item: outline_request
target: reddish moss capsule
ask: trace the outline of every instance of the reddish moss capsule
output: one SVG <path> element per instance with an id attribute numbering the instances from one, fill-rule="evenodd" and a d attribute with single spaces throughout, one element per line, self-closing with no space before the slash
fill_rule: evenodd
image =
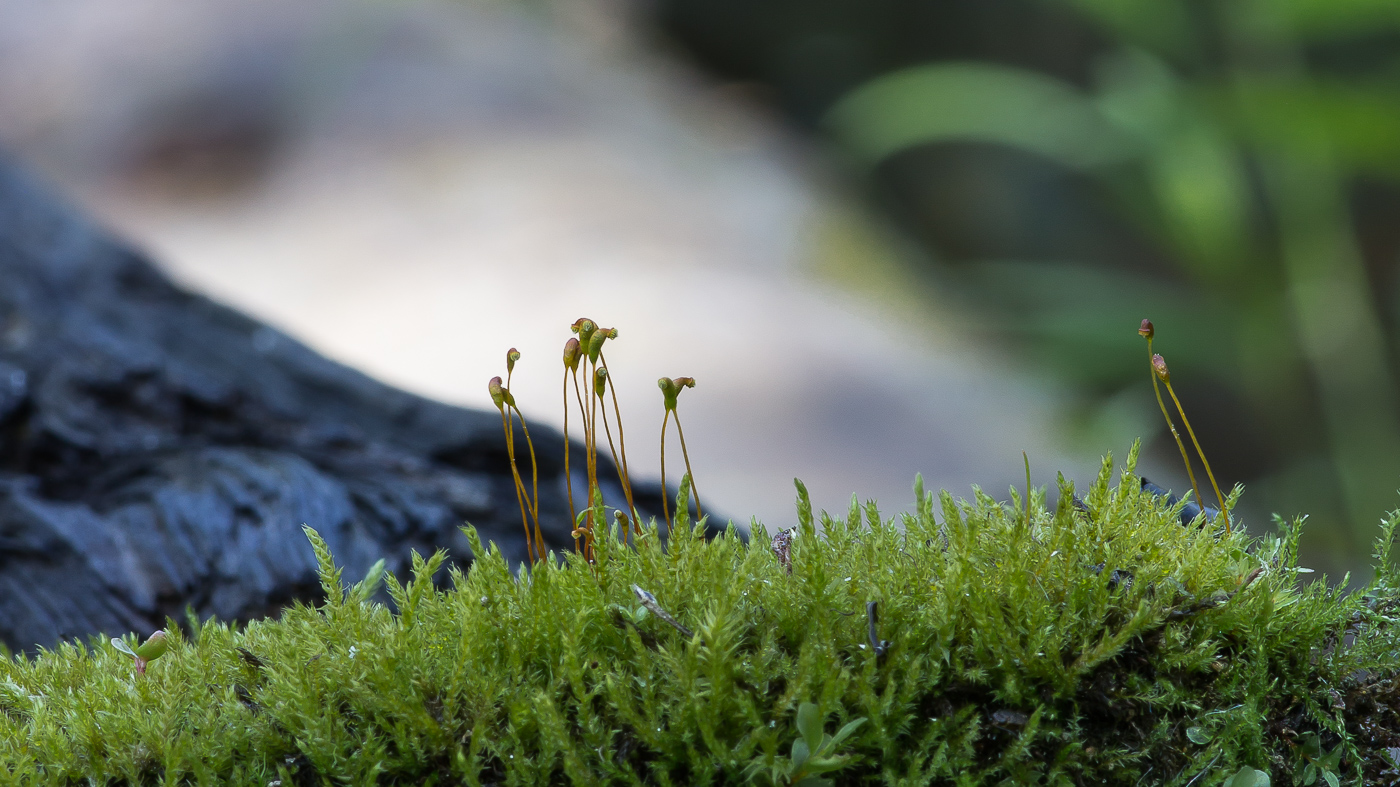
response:
<path id="1" fill-rule="evenodd" d="M 1159 354 L 1154 354 L 1152 358 L 1152 367 L 1154 372 L 1159 379 L 1166 383 L 1170 383 L 1170 373 L 1163 357 Z"/>

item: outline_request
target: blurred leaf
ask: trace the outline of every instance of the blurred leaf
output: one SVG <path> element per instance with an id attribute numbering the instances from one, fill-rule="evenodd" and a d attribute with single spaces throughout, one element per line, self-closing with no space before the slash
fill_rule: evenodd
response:
<path id="1" fill-rule="evenodd" d="M 1274 0 L 1267 6 L 1293 34 L 1305 39 L 1314 39 L 1363 32 L 1375 32 L 1382 29 L 1400 27 L 1400 5 L 1393 0 Z"/>
<path id="2" fill-rule="evenodd" d="M 874 164 L 905 149 L 934 142 L 973 141 L 1004 144 L 1037 153 L 1071 167 L 1093 167 L 1124 160 L 1134 152 L 1132 140 L 1104 116 L 1089 97 L 1061 81 L 1036 73 L 1003 66 L 975 63 L 946 63 L 911 68 L 874 79 L 844 97 L 825 118 L 828 129 L 862 160 Z"/>
<path id="3" fill-rule="evenodd" d="M 1095 80 L 1097 87 L 1096 106 L 1105 117 L 1149 144 L 1172 132 L 1180 123 L 1183 113 L 1183 86 L 1167 64 L 1154 54 L 1139 48 L 1128 47 L 1099 59 L 1096 67 Z"/>
<path id="4" fill-rule="evenodd" d="M 1222 117 L 1235 117 L 1236 132 L 1248 142 L 1284 155 L 1321 149 L 1343 166 L 1374 170 L 1393 176 L 1400 176 L 1400 98 L 1392 87 L 1346 85 L 1310 79 L 1268 81 L 1244 79 L 1228 91 L 1211 91 L 1207 97 Z"/>
<path id="5" fill-rule="evenodd" d="M 1082 383 L 1116 388 L 1125 379 L 1147 379 L 1145 345 L 1135 328 L 1143 317 L 1152 319 L 1163 336 L 1171 336 L 1170 345 L 1158 345 L 1171 358 L 1173 370 L 1204 367 L 1213 373 L 1228 369 L 1234 356 L 1233 323 L 1229 314 L 1184 287 L 1128 272 L 1060 262 L 988 261 L 966 266 L 966 279 L 1003 315 L 990 327 L 1032 342 L 1040 363 Z"/>
<path id="6" fill-rule="evenodd" d="M 1203 281 L 1218 280 L 1246 262 L 1251 195 L 1243 162 L 1234 147 L 1208 124 L 1201 122 L 1180 132 L 1154 150 L 1148 161 L 1148 172 L 1173 241 L 1181 251 L 1177 258 Z"/>

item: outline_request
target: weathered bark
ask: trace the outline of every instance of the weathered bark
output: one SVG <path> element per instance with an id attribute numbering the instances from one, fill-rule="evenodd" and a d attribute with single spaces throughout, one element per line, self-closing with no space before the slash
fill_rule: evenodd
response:
<path id="1" fill-rule="evenodd" d="M 175 286 L 144 258 L 114 241 L 11 167 L 0 161 L 0 641 L 25 650 L 92 633 L 148 632 L 190 607 L 202 616 L 241 620 L 268 614 L 294 599 L 318 595 L 313 554 L 300 528 L 304 522 L 321 532 L 351 579 L 382 557 L 402 576 L 410 551 L 447 547 L 457 559 L 470 556 L 458 526 L 469 520 L 513 562 L 525 558 L 525 543 L 497 413 L 455 408 L 397 390 L 325 358 L 266 325 Z M 571 548 L 560 435 L 540 425 L 532 430 L 541 459 L 541 525 L 549 546 Z M 659 487 L 643 493 L 648 510 L 659 510 Z"/>

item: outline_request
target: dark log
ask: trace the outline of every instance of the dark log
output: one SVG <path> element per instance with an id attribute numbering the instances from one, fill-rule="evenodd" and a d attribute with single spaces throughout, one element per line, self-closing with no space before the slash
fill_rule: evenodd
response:
<path id="1" fill-rule="evenodd" d="M 403 577 L 413 548 L 424 554 L 445 546 L 456 559 L 471 559 L 460 525 L 469 520 L 513 562 L 525 559 L 526 549 L 498 414 L 452 407 L 389 387 L 323 357 L 277 330 L 172 284 L 146 259 L 112 239 L 10 165 L 0 160 L 0 641 L 23 651 L 90 634 L 147 633 L 191 608 L 202 617 L 243 620 L 271 614 L 293 600 L 319 597 L 314 556 L 300 526 L 308 523 L 323 535 L 349 579 L 360 577 L 381 556 Z M 537 424 L 532 430 L 541 459 L 541 522 L 549 547 L 572 549 L 560 434 Z M 647 511 L 659 510 L 659 487 L 641 494 Z"/>

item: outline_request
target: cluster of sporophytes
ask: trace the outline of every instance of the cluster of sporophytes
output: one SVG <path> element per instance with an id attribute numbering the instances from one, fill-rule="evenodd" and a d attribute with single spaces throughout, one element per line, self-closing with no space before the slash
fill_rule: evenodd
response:
<path id="1" fill-rule="evenodd" d="M 467 527 L 475 562 L 437 582 L 447 555 L 413 556 L 413 576 L 403 583 L 380 563 L 348 588 L 323 541 L 309 528 L 326 602 L 240 627 L 217 621 L 173 621 L 147 641 L 100 639 L 0 661 L 0 780 L 27 784 L 215 782 L 284 787 L 318 784 L 631 785 L 1230 785 L 1381 783 L 1400 778 L 1399 573 L 1389 558 L 1400 511 L 1386 519 L 1376 546 L 1377 577 L 1359 593 L 1299 580 L 1297 545 L 1303 521 L 1279 522 L 1276 535 L 1258 538 L 1228 524 L 1239 489 L 1194 517 L 1135 477 L 1136 445 L 1115 485 L 1111 457 L 1082 497 L 1061 477 L 1053 506 L 1044 489 L 1012 490 L 1006 504 L 976 489 L 971 501 L 927 493 L 917 480 L 914 511 L 890 518 L 854 499 L 846 516 L 815 515 L 799 482 L 796 526 L 771 533 L 756 521 L 747 540 L 733 526 L 709 540 L 686 473 L 665 533 L 632 505 L 616 398 L 608 421 L 605 343 L 617 334 L 581 319 L 564 351 L 566 414 L 572 399 L 583 425 L 590 501 L 576 516 L 576 549 L 548 554 L 539 535 L 536 471 L 528 486 L 514 459 L 516 421 L 533 460 L 533 446 L 508 385 L 518 353 L 507 353 L 507 379 L 490 384 L 502 418 L 532 560 L 516 567 Z M 598 427 L 610 446 L 617 425 L 616 465 L 627 508 L 608 518 L 597 478 Z M 670 421 L 686 378 L 659 381 Z"/>
<path id="2" fill-rule="evenodd" d="M 622 416 L 603 350 L 606 341 L 618 339 L 617 328 L 603 328 L 589 318 L 579 318 L 569 328 L 577 336 L 567 339 L 563 351 L 563 400 L 564 464 L 568 502 L 574 525 L 575 550 L 592 561 L 593 545 L 600 529 L 609 527 L 599 478 L 598 429 L 600 422 L 625 500 L 626 509 L 613 508 L 613 517 L 624 539 L 642 535 L 642 517 L 635 503 L 628 465 Z M 504 383 L 498 375 L 489 381 L 488 388 L 492 401 L 501 413 L 509 460 L 527 542 L 529 559 L 532 564 L 544 558 L 545 547 L 539 526 L 538 487 L 538 465 L 528 429 L 509 386 L 514 367 L 522 354 L 512 347 L 506 353 L 507 376 Z M 662 378 L 658 380 L 665 409 L 660 441 L 662 486 L 666 486 L 665 443 L 668 424 L 674 418 L 686 468 L 682 483 L 690 483 L 698 517 L 703 515 L 693 483 L 683 429 L 677 407 L 680 390 L 696 386 L 693 377 Z M 571 458 L 573 445 L 569 437 L 569 416 L 575 405 L 582 424 L 587 487 L 586 505 L 579 511 L 574 500 Z M 521 475 L 515 453 L 514 424 L 519 421 L 531 458 L 532 486 L 527 490 Z M 618 438 L 615 444 L 607 411 L 610 396 Z M 663 494 L 663 514 L 668 527 L 672 520 Z M 580 366 L 585 380 L 579 383 Z"/>

